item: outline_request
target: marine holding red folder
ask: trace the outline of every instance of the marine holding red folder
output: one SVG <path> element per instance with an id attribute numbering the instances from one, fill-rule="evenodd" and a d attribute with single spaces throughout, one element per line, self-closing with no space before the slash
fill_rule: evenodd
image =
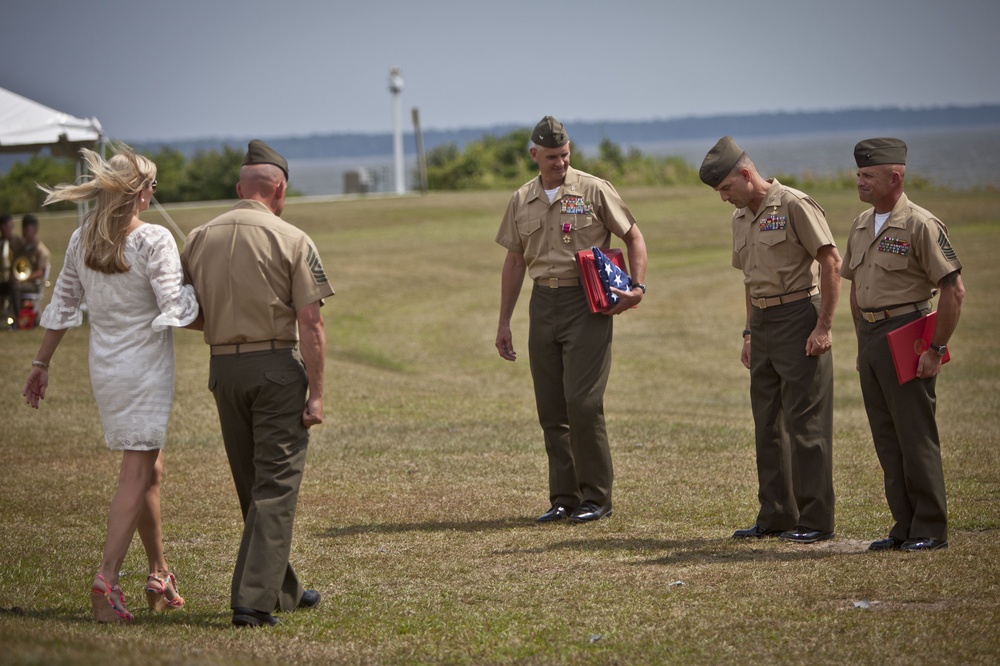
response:
<path id="1" fill-rule="evenodd" d="M 531 135 L 530 157 L 538 164 L 539 175 L 519 188 L 511 198 L 495 240 L 508 251 L 502 268 L 499 324 L 495 344 L 501 359 L 516 361 L 510 320 L 526 274 L 534 282 L 529 306 L 528 353 L 539 423 L 542 427 L 548 463 L 548 509 L 535 519 L 540 524 L 565 520 L 584 524 L 612 516 L 613 467 L 605 424 L 603 398 L 609 380 L 614 316 L 639 304 L 645 292 L 646 249 L 644 239 L 629 209 L 611 183 L 570 167 L 570 143 L 563 124 L 548 115 L 537 124 Z M 613 235 L 623 240 L 632 283 L 600 290 L 600 296 L 619 302 L 594 310 L 587 300 L 586 277 L 581 277 L 576 258 L 580 250 L 594 259 L 592 248 L 609 248 Z"/>
<path id="2" fill-rule="evenodd" d="M 936 379 L 948 354 L 947 346 L 958 322 L 965 291 L 961 275 L 962 265 L 949 239 L 947 227 L 929 211 L 911 202 L 904 192 L 907 144 L 896 138 L 875 138 L 859 142 L 855 148 L 859 199 L 873 206 L 854 219 L 840 273 L 851 282 L 851 307 L 858 339 L 857 369 L 876 452 L 883 471 L 886 498 L 894 522 L 886 538 L 871 542 L 869 551 L 929 551 L 948 546 L 946 493 L 936 418 Z M 931 299 L 939 294 L 937 312 L 931 314 Z"/>
<path id="3" fill-rule="evenodd" d="M 617 292 L 629 292 L 632 288 L 632 283 L 627 271 L 621 250 L 617 248 L 606 249 L 603 253 L 597 246 L 590 249 L 578 251 L 575 256 L 580 272 L 580 278 L 591 313 L 605 313 L 619 303 L 620 298 Z"/>

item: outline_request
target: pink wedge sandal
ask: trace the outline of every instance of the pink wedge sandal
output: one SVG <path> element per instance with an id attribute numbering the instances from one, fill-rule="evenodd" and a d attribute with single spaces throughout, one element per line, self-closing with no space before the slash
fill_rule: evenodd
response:
<path id="1" fill-rule="evenodd" d="M 145 590 L 148 604 L 150 609 L 157 612 L 172 609 L 178 609 L 184 606 L 185 600 L 179 595 L 177 582 L 175 577 L 171 572 L 164 575 L 150 574 L 147 579 Z"/>
<path id="2" fill-rule="evenodd" d="M 94 621 L 102 623 L 120 623 L 133 621 L 134 617 L 126 608 L 124 595 L 122 589 L 117 585 L 111 586 L 103 575 L 98 573 L 90 591 Z M 104 589 L 102 589 L 96 584 L 98 580 L 103 583 Z"/>

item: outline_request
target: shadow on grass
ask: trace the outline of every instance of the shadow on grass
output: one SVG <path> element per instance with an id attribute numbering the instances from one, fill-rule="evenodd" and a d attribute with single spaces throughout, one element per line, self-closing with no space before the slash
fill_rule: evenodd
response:
<path id="1" fill-rule="evenodd" d="M 574 550 L 593 552 L 622 552 L 640 556 L 646 555 L 653 557 L 635 563 L 649 565 L 676 565 L 690 563 L 714 563 L 725 564 L 737 562 L 786 562 L 824 559 L 832 556 L 861 554 L 860 552 L 836 550 L 813 545 L 788 544 L 771 541 L 751 545 L 735 541 L 728 537 L 680 540 L 653 539 L 620 539 L 616 538 L 566 541 L 552 544 L 541 549 L 545 551 Z"/>
<path id="2" fill-rule="evenodd" d="M 469 533 L 527 528 L 547 531 L 565 529 L 567 534 L 584 537 L 579 539 L 569 539 L 545 545 L 499 551 L 498 556 L 571 550 L 591 552 L 614 552 L 653 557 L 637 563 L 647 564 L 674 565 L 695 562 L 716 562 L 722 564 L 736 562 L 785 562 L 823 559 L 836 556 L 862 554 L 867 544 L 855 545 L 849 541 L 828 541 L 808 545 L 787 543 L 776 539 L 755 540 L 751 542 L 735 540 L 727 536 L 693 539 L 671 539 L 595 537 L 586 535 L 587 526 L 569 523 L 542 526 L 535 523 L 533 517 L 508 517 L 491 520 L 453 521 L 429 521 L 409 523 L 376 523 L 352 525 L 329 529 L 318 534 L 322 538 L 338 538 L 369 534 L 397 534 L 413 532 L 457 531 Z"/>
<path id="3" fill-rule="evenodd" d="M 184 626 L 207 628 L 232 628 L 230 609 L 225 611 L 211 612 L 190 612 L 183 610 L 167 613 L 151 613 L 140 610 L 135 613 L 135 620 L 128 625 L 146 627 L 169 626 L 173 627 Z M 0 609 L 0 620 L 7 622 L 18 620 L 96 626 L 103 626 L 93 621 L 88 608 L 82 607 L 78 609 L 57 608 L 47 609 L 26 608 Z"/>
<path id="4" fill-rule="evenodd" d="M 353 525 L 329 529 L 320 533 L 319 537 L 334 538 L 364 534 L 392 534 L 412 532 L 427 532 L 448 531 L 471 532 L 508 530 L 514 528 L 535 526 L 534 519 L 530 517 L 509 517 L 489 520 L 463 521 L 458 520 L 450 521 L 429 521 L 413 523 L 376 523 Z"/>

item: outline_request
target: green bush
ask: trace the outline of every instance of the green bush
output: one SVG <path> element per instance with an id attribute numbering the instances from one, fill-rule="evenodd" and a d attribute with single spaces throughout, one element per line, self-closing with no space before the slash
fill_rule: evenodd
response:
<path id="1" fill-rule="evenodd" d="M 226 200 L 237 198 L 235 187 L 244 155 L 242 150 L 225 145 L 221 151 L 209 150 L 199 151 L 189 160 L 176 149 L 165 147 L 156 152 L 144 154 L 156 163 L 158 186 L 156 197 L 161 203 Z M 28 162 L 15 164 L 8 173 L 0 176 L 0 211 L 15 213 L 37 212 L 41 207 L 45 194 L 36 187 L 36 183 L 51 185 L 73 181 L 75 177 L 74 160 L 40 155 L 33 155 Z M 48 208 L 52 209 L 71 209 L 75 205 L 63 202 Z M 289 195 L 297 194 L 290 190 Z"/>
<path id="2" fill-rule="evenodd" d="M 435 190 L 478 190 L 513 189 L 528 181 L 539 172 L 529 153 L 530 129 L 519 129 L 499 137 L 487 135 L 480 141 L 467 143 L 462 152 L 453 144 L 436 147 L 427 154 L 428 187 Z M 646 186 L 695 184 L 699 182 L 697 170 L 679 157 L 662 157 L 644 156 L 636 147 L 625 151 L 606 137 L 599 145 L 597 157 L 589 158 L 581 151 L 573 150 L 570 163 L 576 168 L 612 182 L 617 186 Z"/>
<path id="3" fill-rule="evenodd" d="M 74 163 L 72 159 L 33 155 L 28 162 L 14 164 L 8 173 L 0 177 L 0 211 L 14 213 L 34 212 L 40 209 L 46 195 L 36 184 L 53 185 L 65 182 L 71 182 L 75 179 Z M 67 202 L 51 205 L 51 209 L 72 209 L 75 205 Z"/>

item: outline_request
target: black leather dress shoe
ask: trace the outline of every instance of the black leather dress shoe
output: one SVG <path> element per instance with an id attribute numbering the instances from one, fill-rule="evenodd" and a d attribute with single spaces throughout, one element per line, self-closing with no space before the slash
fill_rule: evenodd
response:
<path id="1" fill-rule="evenodd" d="M 766 530 L 758 525 L 754 524 L 751 528 L 736 530 L 731 537 L 735 539 L 752 538 L 760 538 L 777 536 L 783 532 L 779 530 Z"/>
<path id="2" fill-rule="evenodd" d="M 931 538 L 912 538 L 905 541 L 901 546 L 901 550 L 908 552 L 920 552 L 934 550 L 948 547 L 947 541 L 942 541 Z"/>
<path id="3" fill-rule="evenodd" d="M 577 507 L 569 516 L 570 521 L 577 523 L 593 522 L 612 515 L 612 508 L 610 504 L 603 506 L 591 501 L 586 501 Z"/>
<path id="4" fill-rule="evenodd" d="M 298 603 L 296 608 L 312 608 L 316 606 L 320 603 L 321 597 L 320 593 L 315 590 L 308 589 L 303 591 L 303 594 Z"/>
<path id="5" fill-rule="evenodd" d="M 878 552 L 882 551 L 899 550 L 904 542 L 903 541 L 892 536 L 890 536 L 884 539 L 872 542 L 868 548 L 869 551 Z"/>
<path id="6" fill-rule="evenodd" d="M 536 519 L 536 523 L 547 523 L 559 521 L 569 517 L 573 509 L 565 505 L 558 503 L 554 503 L 551 508 Z"/>
<path id="7" fill-rule="evenodd" d="M 791 541 L 796 543 L 809 544 L 831 539 L 836 535 L 832 532 L 826 532 L 801 526 L 798 526 L 790 530 L 780 533 L 780 538 L 787 541 Z"/>
<path id="8" fill-rule="evenodd" d="M 233 607 L 233 612 L 232 625 L 240 627 L 273 626 L 281 623 L 280 620 L 269 613 L 245 607 Z"/>

